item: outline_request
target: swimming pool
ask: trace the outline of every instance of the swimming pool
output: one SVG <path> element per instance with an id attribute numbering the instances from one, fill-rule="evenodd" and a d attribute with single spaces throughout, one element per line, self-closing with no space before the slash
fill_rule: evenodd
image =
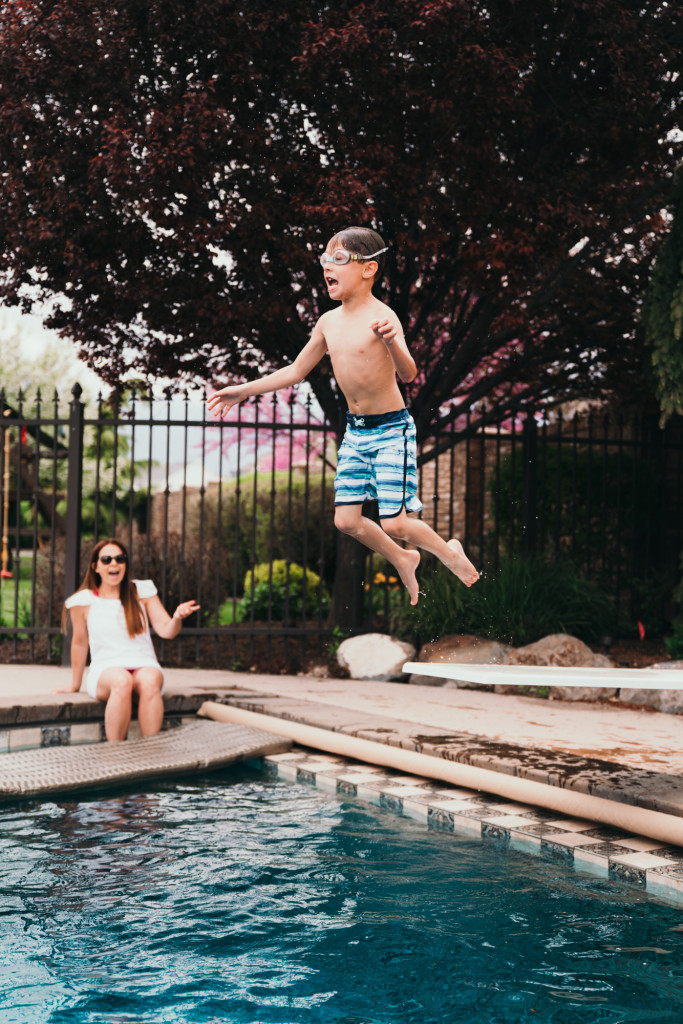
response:
<path id="1" fill-rule="evenodd" d="M 0 953 L 4 982 L 0 1005 L 2 1024 L 90 1024 L 108 1022 L 195 1024 L 433 1024 L 515 1024 L 522 1021 L 569 1024 L 678 1024 L 683 1017 L 683 923 L 680 911 L 639 892 L 488 842 L 428 829 L 385 810 L 270 777 L 253 765 L 183 781 L 87 795 L 80 800 L 34 801 L 5 808 L 0 815 L 1 902 Z"/>

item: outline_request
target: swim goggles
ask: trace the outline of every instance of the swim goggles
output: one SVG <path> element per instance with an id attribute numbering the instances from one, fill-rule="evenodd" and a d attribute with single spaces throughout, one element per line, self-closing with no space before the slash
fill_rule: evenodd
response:
<path id="1" fill-rule="evenodd" d="M 319 258 L 320 264 L 324 269 L 327 263 L 338 265 L 344 265 L 351 261 L 366 261 L 372 259 L 389 250 L 389 245 L 372 254 L 364 255 L 352 254 L 341 248 L 336 250 L 330 255 L 325 252 Z"/>

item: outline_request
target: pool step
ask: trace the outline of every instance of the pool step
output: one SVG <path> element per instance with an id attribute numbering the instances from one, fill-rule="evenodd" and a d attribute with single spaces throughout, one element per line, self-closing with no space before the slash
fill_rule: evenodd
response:
<path id="1" fill-rule="evenodd" d="M 203 721 L 195 721 L 152 737 L 115 743 L 97 743 L 74 746 L 45 747 L 8 753 L 0 759 L 0 797 L 32 796 L 206 770 L 253 758 L 285 751 L 292 747 L 289 739 L 246 726 Z"/>

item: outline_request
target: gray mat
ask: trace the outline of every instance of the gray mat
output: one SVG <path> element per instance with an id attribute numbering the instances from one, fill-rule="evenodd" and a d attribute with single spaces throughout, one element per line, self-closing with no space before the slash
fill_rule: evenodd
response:
<path id="1" fill-rule="evenodd" d="M 152 737 L 118 743 L 100 743 L 75 746 L 42 748 L 5 754 L 0 759 L 0 797 L 30 796 L 148 778 L 206 770 L 265 755 L 286 751 L 292 746 L 291 740 L 253 728 L 202 720 L 172 729 Z"/>

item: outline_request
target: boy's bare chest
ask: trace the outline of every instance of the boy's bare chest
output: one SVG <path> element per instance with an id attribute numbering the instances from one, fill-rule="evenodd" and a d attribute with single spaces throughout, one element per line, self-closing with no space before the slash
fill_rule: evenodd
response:
<path id="1" fill-rule="evenodd" d="M 340 350 L 362 352 L 373 346 L 378 339 L 369 326 L 368 317 L 363 318 L 340 318 L 327 323 L 325 329 L 325 336 L 330 353 Z"/>
<path id="2" fill-rule="evenodd" d="M 370 366 L 376 366 L 387 359 L 387 352 L 385 347 L 382 343 L 370 330 L 362 332 L 348 334 L 338 333 L 326 338 L 328 351 L 334 369 L 337 372 L 343 368 L 347 371 L 359 370 L 366 370 Z"/>

